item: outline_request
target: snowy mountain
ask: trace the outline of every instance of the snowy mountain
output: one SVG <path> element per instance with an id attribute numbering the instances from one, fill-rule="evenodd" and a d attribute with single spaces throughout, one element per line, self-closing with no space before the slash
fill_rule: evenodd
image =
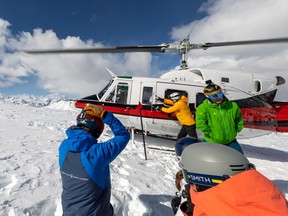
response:
<path id="1" fill-rule="evenodd" d="M 25 104 L 31 106 L 38 107 L 42 107 L 54 104 L 60 101 L 65 101 L 65 97 L 57 94 L 52 94 L 44 97 L 44 96 L 37 96 L 22 94 L 24 95 L 8 96 L 4 96 L 0 94 L 0 101 L 2 101 L 4 103 L 11 104 L 15 104 L 20 105 L 20 104 L 24 105 Z"/>
<path id="2" fill-rule="evenodd" d="M 58 96 L 37 97 L 29 95 L 13 96 L 7 97 L 0 94 L 0 144 L 1 148 L 0 155 L 0 216 L 34 215 L 57 216 L 62 216 L 61 201 L 61 183 L 58 162 L 58 146 L 65 137 L 65 130 L 74 123 L 79 110 L 75 108 L 73 103 Z M 178 169 L 178 162 L 174 153 L 167 153 L 147 149 L 147 160 L 145 160 L 142 142 L 131 140 L 119 157 L 115 159 L 111 165 L 112 195 L 112 202 L 117 216 L 138 216 L 173 215 L 170 205 L 171 200 L 175 194 L 174 177 Z M 288 141 L 288 134 L 272 133 L 271 134 L 255 138 L 239 140 L 246 155 L 259 171 L 274 182 L 288 199 L 288 153 L 287 149 Z M 112 136 L 107 127 L 99 139 L 104 140 Z"/>

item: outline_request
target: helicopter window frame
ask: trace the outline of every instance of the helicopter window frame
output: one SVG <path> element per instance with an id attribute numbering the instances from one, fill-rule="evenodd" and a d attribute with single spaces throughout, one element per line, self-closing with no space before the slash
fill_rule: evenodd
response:
<path id="1" fill-rule="evenodd" d="M 115 86 L 113 89 L 106 98 L 105 101 L 108 102 L 113 102 L 114 103 L 115 102 L 116 88 Z"/>
<path id="2" fill-rule="evenodd" d="M 102 98 L 105 94 L 110 86 L 113 84 L 114 80 L 112 78 L 111 81 L 110 79 L 108 83 L 97 95 L 97 96 L 101 101 Z"/>
<path id="3" fill-rule="evenodd" d="M 151 105 L 152 104 L 153 88 L 152 86 L 143 86 L 142 101 L 141 99 L 142 103 L 143 104 L 147 104 Z"/>
<path id="4" fill-rule="evenodd" d="M 126 104 L 127 104 L 128 95 L 129 91 L 128 92 L 129 88 L 129 83 L 127 82 L 119 82 L 116 87 L 117 90 L 115 91 L 116 95 L 116 98 L 115 103 Z"/>

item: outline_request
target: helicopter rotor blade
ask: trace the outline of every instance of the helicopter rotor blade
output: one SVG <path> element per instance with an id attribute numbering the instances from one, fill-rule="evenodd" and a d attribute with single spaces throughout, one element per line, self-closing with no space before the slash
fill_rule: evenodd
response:
<path id="1" fill-rule="evenodd" d="M 288 38 L 274 38 L 272 39 L 252 40 L 242 41 L 221 42 L 211 43 L 206 43 L 202 45 L 197 45 L 193 44 L 189 45 L 191 46 L 190 49 L 197 49 L 201 48 L 205 50 L 211 47 L 231 46 L 238 45 L 247 45 L 260 44 L 264 44 L 281 43 L 286 43 L 288 42 Z"/>
<path id="2" fill-rule="evenodd" d="M 83 48 L 77 49 L 79 48 L 67 49 L 53 49 L 33 50 L 23 50 L 23 52 L 30 54 L 52 54 L 71 53 L 114 53 L 133 52 L 165 52 L 165 47 L 167 47 L 167 45 L 152 45 L 150 46 L 123 46 L 111 47 L 91 48 Z"/>
<path id="3" fill-rule="evenodd" d="M 49 49 L 27 50 L 21 50 L 24 52 L 30 54 L 50 54 L 73 53 L 113 53 L 136 52 L 158 52 L 162 53 L 168 51 L 180 51 L 180 53 L 185 55 L 188 52 L 193 49 L 201 49 L 205 50 L 211 47 L 233 46 L 238 45 L 244 45 L 263 44 L 284 43 L 288 43 L 288 38 L 275 38 L 271 39 L 267 39 L 253 40 L 241 41 L 219 42 L 213 43 L 191 44 L 189 40 L 185 39 L 179 44 L 168 44 L 154 45 L 132 46 L 127 46 L 105 47 L 82 48 L 60 49 Z"/>

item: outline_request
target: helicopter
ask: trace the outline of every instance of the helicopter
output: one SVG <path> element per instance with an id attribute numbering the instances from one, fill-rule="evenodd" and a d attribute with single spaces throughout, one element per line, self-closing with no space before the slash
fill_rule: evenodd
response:
<path id="1" fill-rule="evenodd" d="M 49 54 L 72 53 L 112 53 L 135 52 L 156 52 L 163 53 L 167 51 L 176 51 L 180 53 L 180 66 L 176 69 L 162 74 L 159 78 L 127 76 L 117 76 L 107 68 L 108 72 L 111 74 L 111 78 L 106 86 L 99 92 L 80 99 L 75 102 L 75 108 L 82 108 L 88 104 L 95 104 L 100 105 L 107 111 L 114 113 L 127 128 L 131 128 L 135 132 L 143 133 L 148 136 L 172 139 L 176 139 L 181 126 L 175 116 L 162 112 L 161 108 L 163 104 L 160 99 L 168 98 L 171 93 L 176 92 L 186 96 L 189 102 L 189 106 L 194 116 L 198 105 L 206 98 L 203 92 L 207 80 L 211 80 L 222 88 L 223 93 L 228 99 L 236 102 L 239 106 L 241 110 L 245 129 L 237 136 L 245 138 L 253 136 L 259 132 L 275 131 L 284 132 L 288 132 L 288 102 L 274 102 L 278 87 L 285 83 L 285 79 L 280 76 L 274 76 L 261 74 L 237 72 L 196 68 L 189 68 L 187 64 L 187 55 L 190 50 L 199 49 L 205 50 L 212 47 L 216 47 L 257 44 L 278 43 L 288 43 L 288 38 L 279 38 L 256 40 L 195 44 L 189 43 L 189 38 L 186 38 L 178 44 L 166 44 L 146 46 L 123 46 L 95 48 L 73 49 L 23 50 L 30 54 Z M 199 137 L 201 137 L 201 132 L 197 131 Z"/>

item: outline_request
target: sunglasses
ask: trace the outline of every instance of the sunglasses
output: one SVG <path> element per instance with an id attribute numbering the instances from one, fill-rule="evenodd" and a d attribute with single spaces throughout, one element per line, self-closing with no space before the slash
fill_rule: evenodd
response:
<path id="1" fill-rule="evenodd" d="M 214 100 L 219 99 L 223 97 L 223 92 L 221 91 L 215 94 L 208 95 L 208 98 L 212 100 Z"/>

